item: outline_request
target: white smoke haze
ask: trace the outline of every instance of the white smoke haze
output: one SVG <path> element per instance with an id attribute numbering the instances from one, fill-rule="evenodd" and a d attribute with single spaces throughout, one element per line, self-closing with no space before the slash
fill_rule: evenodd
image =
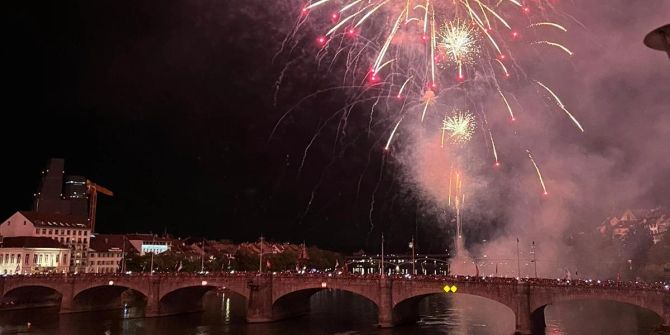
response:
<path id="1" fill-rule="evenodd" d="M 583 135 L 564 113 L 533 84 L 515 91 L 516 99 L 508 97 L 517 115 L 517 122 L 511 127 L 504 108 L 495 96 L 482 100 L 482 107 L 493 130 L 502 166 L 500 172 L 490 167 L 493 162 L 485 136 L 477 133 L 462 152 L 454 153 L 441 148 L 438 128 L 431 130 L 426 125 L 437 124 L 435 119 L 405 127 L 405 136 L 411 137 L 399 160 L 407 173 L 410 187 L 417 187 L 439 212 L 447 209 L 449 170 L 454 163 L 465 172 L 465 224 L 476 224 L 500 216 L 504 218 L 505 228 L 492 234 L 494 240 L 466 242 L 471 250 L 477 250 L 477 258 L 497 259 L 480 265 L 480 274 L 493 274 L 498 262 L 498 275 L 517 276 L 517 237 L 519 241 L 520 276 L 534 276 L 530 253 L 531 243 L 535 242 L 538 277 L 563 278 L 566 271 L 591 276 L 610 276 L 615 275 L 592 263 L 607 261 L 610 256 L 592 248 L 591 254 L 575 254 L 575 246 L 566 242 L 567 235 L 593 231 L 594 227 L 613 211 L 633 207 L 668 205 L 670 188 L 670 65 L 664 53 L 646 48 L 641 41 L 650 30 L 669 22 L 670 1 L 647 1 L 643 6 L 624 1 L 607 2 L 587 1 L 568 9 L 583 23 L 585 28 L 574 22 L 566 25 L 570 32 L 567 44 L 576 53 L 569 61 L 545 49 L 537 51 L 543 59 L 540 64 L 530 64 L 527 75 L 542 81 L 554 90 L 586 130 Z M 542 172 L 549 194 L 543 197 L 536 173 L 524 152 L 530 149 Z M 452 269 L 455 273 L 476 274 L 472 263 L 458 258 Z M 463 102 L 440 98 L 446 109 Z M 453 231 L 453 222 L 444 219 L 444 231 Z M 407 115 L 419 113 L 412 110 Z"/>

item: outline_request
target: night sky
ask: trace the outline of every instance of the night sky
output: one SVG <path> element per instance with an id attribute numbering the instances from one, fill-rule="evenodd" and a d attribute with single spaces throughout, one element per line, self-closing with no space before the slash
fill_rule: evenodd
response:
<path id="1" fill-rule="evenodd" d="M 29 210 L 43 168 L 50 157 L 64 157 L 66 173 L 85 176 L 115 192 L 114 198 L 99 196 L 98 225 L 100 232 L 167 232 L 180 236 L 204 236 L 242 241 L 256 239 L 261 233 L 276 241 L 306 242 L 328 248 L 346 250 L 377 249 L 380 232 L 384 231 L 395 248 L 402 251 L 418 224 L 420 245 L 431 251 L 440 251 L 446 241 L 428 241 L 444 218 L 399 177 L 401 166 L 383 154 L 378 140 L 388 124 L 366 132 L 368 112 L 352 113 L 347 140 L 335 139 L 330 125 L 314 143 L 300 171 L 303 152 L 320 125 L 339 105 L 345 93 L 336 91 L 307 101 L 288 117 L 271 140 L 269 135 L 282 114 L 311 92 L 337 85 L 337 79 L 309 63 L 310 41 L 302 41 L 305 50 L 287 72 L 275 102 L 275 83 L 288 59 L 272 59 L 293 19 L 285 6 L 272 6 L 270 1 L 222 1 L 70 1 L 28 4 L 7 10 L 5 35 L 4 139 L 3 143 L 4 199 L 0 205 L 0 216 L 7 217 L 17 210 Z M 666 127 L 646 135 L 641 128 L 669 120 L 656 118 L 658 109 L 635 106 L 598 116 L 588 109 L 623 92 L 644 91 L 638 84 L 656 88 L 649 96 L 667 106 L 669 92 L 648 79 L 670 70 L 670 66 L 662 53 L 646 49 L 641 43 L 644 34 L 659 25 L 652 21 L 627 35 L 612 35 L 636 40 L 630 44 L 640 48 L 626 57 L 642 54 L 666 67 L 654 74 L 652 65 L 644 65 L 645 74 L 624 82 L 627 72 L 610 74 L 611 79 L 584 80 L 586 84 L 596 82 L 608 89 L 587 97 L 565 94 L 567 103 L 587 111 L 580 112 L 592 132 L 581 145 L 580 156 L 617 157 L 610 170 L 612 178 L 636 178 L 646 176 L 644 189 L 625 199 L 625 205 L 668 203 L 668 188 L 657 184 L 667 176 L 666 163 L 647 171 L 633 171 L 632 162 L 668 161 L 667 146 L 651 150 L 639 150 L 645 142 L 632 145 L 629 138 L 669 135 Z M 650 15 L 649 9 L 626 13 L 624 0 L 611 4 L 611 21 L 584 20 L 589 29 L 588 38 L 575 41 L 577 52 L 587 53 L 595 34 L 632 19 L 626 15 Z M 587 68 L 608 66 L 608 56 L 599 60 L 576 60 L 569 77 L 578 79 Z M 632 134 L 624 132 L 631 119 L 617 121 L 625 112 L 651 118 L 635 127 Z M 490 236 L 508 215 L 485 219 Z M 600 40 L 603 49 L 616 46 L 621 40 Z M 586 10 L 599 11 L 597 1 L 588 1 Z M 373 192 L 378 202 L 370 215 L 370 203 Z M 589 185 L 588 195 L 599 191 Z M 382 160 L 386 166 L 380 175 Z"/>

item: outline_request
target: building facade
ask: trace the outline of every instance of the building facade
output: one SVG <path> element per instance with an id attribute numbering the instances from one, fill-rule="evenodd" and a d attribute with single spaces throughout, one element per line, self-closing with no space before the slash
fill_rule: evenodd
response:
<path id="1" fill-rule="evenodd" d="M 88 253 L 88 264 L 86 272 L 91 273 L 115 273 L 121 271 L 124 254 L 126 250 L 124 244 L 126 240 L 124 235 L 104 235 L 99 234 L 91 236 L 90 247 Z"/>
<path id="2" fill-rule="evenodd" d="M 33 237 L 24 236 L 20 237 L 0 237 L 0 274 L 22 274 L 45 273 L 64 273 L 69 271 L 70 267 L 70 257 L 71 251 L 68 247 L 63 245 L 52 239 L 44 237 Z"/>
<path id="3" fill-rule="evenodd" d="M 149 253 L 159 254 L 172 249 L 172 245 L 173 239 L 165 237 L 160 237 L 155 235 L 149 234 L 128 234 L 126 236 L 128 241 L 139 253 L 142 256 Z"/>
<path id="4" fill-rule="evenodd" d="M 0 224 L 0 236 L 9 237 L 41 237 L 50 239 L 59 243 L 69 248 L 71 252 L 69 272 L 84 272 L 88 263 L 87 257 L 87 253 L 90 243 L 90 229 L 88 225 L 88 219 L 85 217 L 76 217 L 68 215 L 63 215 L 23 211 L 18 211 Z"/>

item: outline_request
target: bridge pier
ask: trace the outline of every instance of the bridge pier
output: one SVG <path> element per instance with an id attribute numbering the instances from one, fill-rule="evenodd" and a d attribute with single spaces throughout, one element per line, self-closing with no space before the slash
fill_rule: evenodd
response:
<path id="1" fill-rule="evenodd" d="M 149 289 L 146 295 L 147 299 L 147 303 L 145 309 L 145 317 L 158 317 L 162 315 L 160 305 L 160 277 L 155 277 L 151 276 L 149 280 Z"/>
<path id="2" fill-rule="evenodd" d="M 75 312 L 74 307 L 74 278 L 65 278 L 65 282 L 64 289 L 61 290 L 61 299 L 59 313 L 63 314 Z"/>
<path id="3" fill-rule="evenodd" d="M 387 278 L 383 278 L 379 280 L 379 293 L 378 316 L 378 326 L 382 328 L 390 328 L 395 325 L 394 320 L 393 310 L 392 291 L 392 281 Z"/>
<path id="4" fill-rule="evenodd" d="M 515 296 L 513 300 L 516 304 L 515 316 L 516 320 L 516 327 L 515 334 L 532 334 L 532 323 L 530 301 L 530 286 L 526 283 L 521 283 L 516 285 L 515 290 Z"/>
<path id="5" fill-rule="evenodd" d="M 248 281 L 249 293 L 249 297 L 247 307 L 247 313 L 246 320 L 250 323 L 258 323 L 274 321 L 272 303 L 272 276 L 258 276 Z"/>

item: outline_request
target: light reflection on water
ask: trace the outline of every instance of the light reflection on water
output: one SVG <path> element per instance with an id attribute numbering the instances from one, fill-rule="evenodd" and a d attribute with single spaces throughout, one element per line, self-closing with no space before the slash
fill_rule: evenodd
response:
<path id="1" fill-rule="evenodd" d="M 419 303 L 420 320 L 416 324 L 388 329 L 379 329 L 374 326 L 377 316 L 376 308 L 373 303 L 345 292 L 335 291 L 324 291 L 314 295 L 311 300 L 312 313 L 304 317 L 267 324 L 246 324 L 239 312 L 243 310 L 244 301 L 234 296 L 222 295 L 208 297 L 206 312 L 159 318 L 135 318 L 143 312 L 133 307 L 118 311 L 57 315 L 57 309 L 44 309 L 0 312 L 0 334 L 48 334 L 65 335 L 114 334 L 135 335 L 154 334 L 169 335 L 186 334 L 209 335 L 278 335 L 301 334 L 330 335 L 435 335 L 440 334 L 467 335 L 511 334 L 514 330 L 514 315 L 507 307 L 475 296 L 455 295 L 450 298 L 443 295 L 429 296 Z M 563 303 L 547 307 L 546 312 L 547 325 L 546 334 L 558 335 L 605 334 L 649 334 L 655 321 L 649 313 L 631 306 L 593 301 Z"/>

